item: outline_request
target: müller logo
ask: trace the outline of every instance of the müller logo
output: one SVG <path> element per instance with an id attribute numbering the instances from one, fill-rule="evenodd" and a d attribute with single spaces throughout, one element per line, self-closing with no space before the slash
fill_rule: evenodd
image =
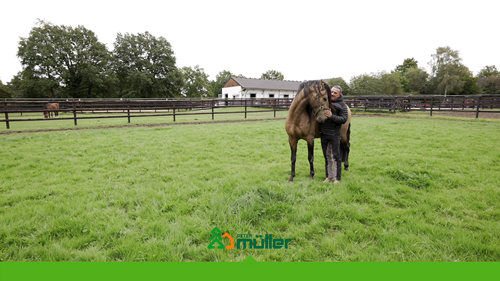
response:
<path id="1" fill-rule="evenodd" d="M 290 243 L 293 239 L 273 239 L 273 234 L 257 235 L 253 236 L 252 234 L 237 234 L 236 238 L 236 249 L 247 249 L 247 245 L 249 249 L 288 249 Z M 227 232 L 223 234 L 216 226 L 211 232 L 212 235 L 210 239 L 211 241 L 207 248 L 210 249 L 234 249 L 234 239 Z M 224 245 L 223 238 L 228 238 L 230 241 L 230 245 Z"/>

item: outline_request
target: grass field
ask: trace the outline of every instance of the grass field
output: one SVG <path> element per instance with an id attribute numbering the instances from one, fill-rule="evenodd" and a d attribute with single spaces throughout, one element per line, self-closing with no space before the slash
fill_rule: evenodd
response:
<path id="1" fill-rule="evenodd" d="M 344 174 L 340 185 L 324 184 L 324 162 L 318 140 L 315 150 L 316 179 L 308 180 L 309 168 L 305 141 L 299 142 L 297 175 L 293 184 L 286 184 L 290 170 L 290 153 L 283 120 L 242 123 L 81 130 L 0 135 L 0 261 L 242 261 L 250 255 L 258 261 L 500 261 L 500 149 L 499 122 L 459 121 L 362 117 L 352 119 L 351 172 Z M 292 239 L 289 249 L 269 250 L 250 249 L 209 250 L 210 232 L 214 227 L 231 234 L 273 234 L 274 238 Z"/>

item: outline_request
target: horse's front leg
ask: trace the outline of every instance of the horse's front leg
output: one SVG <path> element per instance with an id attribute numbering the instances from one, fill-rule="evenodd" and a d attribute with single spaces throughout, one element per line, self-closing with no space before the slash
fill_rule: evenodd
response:
<path id="1" fill-rule="evenodd" d="M 296 139 L 289 137 L 289 141 L 291 152 L 291 173 L 290 177 L 288 181 L 290 183 L 292 183 L 295 176 L 295 169 L 296 159 L 297 147 L 298 139 Z"/>
<path id="2" fill-rule="evenodd" d="M 310 166 L 310 179 L 313 179 L 315 174 L 314 167 L 314 163 L 313 165 L 314 159 L 314 138 L 310 138 L 312 139 L 307 140 L 308 148 L 308 158 Z"/>

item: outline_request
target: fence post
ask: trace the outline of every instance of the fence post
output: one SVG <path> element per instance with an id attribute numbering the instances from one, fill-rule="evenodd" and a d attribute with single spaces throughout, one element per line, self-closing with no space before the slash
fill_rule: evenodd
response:
<path id="1" fill-rule="evenodd" d="M 173 120 L 175 123 L 176 119 L 175 113 L 176 111 L 175 104 L 175 100 L 173 100 Z"/>
<path id="2" fill-rule="evenodd" d="M 10 126 L 8 118 L 8 114 L 9 113 L 5 112 L 6 125 L 7 129 L 10 129 Z M 8 102 L 4 101 L 4 107 L 7 112 L 8 106 L 7 108 L 7 103 Z"/>
<path id="3" fill-rule="evenodd" d="M 75 100 L 73 100 L 73 109 L 74 121 L 74 125 L 77 126 L 77 120 L 76 107 Z"/>
<path id="4" fill-rule="evenodd" d="M 130 101 L 131 100 L 127 99 L 127 109 L 128 123 L 130 123 Z"/>
<path id="5" fill-rule="evenodd" d="M 212 105 L 211 109 L 212 113 L 212 120 L 214 120 L 214 105 L 215 101 L 213 99 L 212 101 Z"/>
<path id="6" fill-rule="evenodd" d="M 433 107 L 434 97 L 431 97 L 431 103 L 430 108 L 431 106 L 430 111 L 430 116 L 432 116 L 433 112 Z"/>
<path id="7" fill-rule="evenodd" d="M 274 111 L 274 117 L 276 117 L 276 105 L 275 101 L 273 105 Z"/>
<path id="8" fill-rule="evenodd" d="M 477 99 L 477 103 L 476 114 L 476 118 L 478 118 L 479 113 L 480 101 L 481 97 L 479 96 Z"/>
<path id="9" fill-rule="evenodd" d="M 245 98 L 245 120 L 247 117 L 247 101 Z"/>

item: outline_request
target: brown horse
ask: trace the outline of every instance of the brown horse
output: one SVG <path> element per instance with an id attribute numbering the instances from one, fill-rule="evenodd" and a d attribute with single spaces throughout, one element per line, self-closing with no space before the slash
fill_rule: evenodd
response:
<path id="1" fill-rule="evenodd" d="M 308 158 L 310 165 L 310 180 L 315 176 L 313 161 L 314 161 L 314 139 L 320 137 L 319 128 L 319 123 L 326 121 L 325 110 L 329 109 L 329 103 L 331 96 L 331 90 L 329 86 L 322 81 L 308 81 L 301 84 L 295 97 L 290 107 L 285 126 L 289 137 L 289 142 L 291 150 L 291 175 L 288 182 L 293 182 L 295 175 L 295 166 L 298 140 L 302 139 L 306 141 L 308 145 Z M 340 147 L 345 169 L 348 170 L 348 156 L 350 149 L 349 143 L 350 133 L 350 125 L 351 113 L 348 107 L 348 121 L 342 126 L 341 147 Z"/>
<path id="2" fill-rule="evenodd" d="M 46 110 L 50 110 L 48 111 L 44 111 L 44 118 L 46 118 L 53 117 L 55 114 L 56 118 L 58 115 L 59 103 L 47 103 L 45 107 Z"/>

